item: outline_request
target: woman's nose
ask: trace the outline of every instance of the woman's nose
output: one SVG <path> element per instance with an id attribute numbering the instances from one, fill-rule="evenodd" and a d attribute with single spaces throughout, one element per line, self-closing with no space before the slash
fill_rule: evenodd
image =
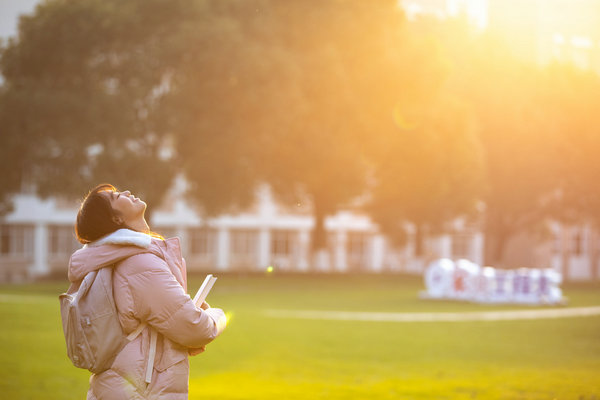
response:
<path id="1" fill-rule="evenodd" d="M 125 191 L 123 191 L 122 194 L 127 196 L 131 195 L 131 192 L 127 190 Z"/>

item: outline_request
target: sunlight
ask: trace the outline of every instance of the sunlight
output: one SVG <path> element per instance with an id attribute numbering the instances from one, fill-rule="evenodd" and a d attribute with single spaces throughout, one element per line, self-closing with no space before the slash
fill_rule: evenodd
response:
<path id="1" fill-rule="evenodd" d="M 592 0 L 577 0 L 568 2 L 559 0 L 538 1 L 488 0 L 489 18 L 489 29 L 500 36 L 504 37 L 519 57 L 527 61 L 545 64 L 555 61 L 573 64 L 582 69 L 588 69 L 595 66 L 589 61 L 595 58 L 600 51 L 600 2 Z"/>
<path id="2" fill-rule="evenodd" d="M 399 4 L 404 10 L 408 19 L 414 21 L 422 17 L 440 20 L 451 19 L 464 19 L 474 31 L 491 33 L 508 44 L 515 56 L 524 61 L 544 65 L 557 61 L 574 65 L 582 69 L 594 68 L 600 72 L 600 68 L 593 62 L 600 57 L 600 2 L 593 0 L 549 0 L 545 1 L 531 0 L 524 1 L 520 0 L 399 0 Z"/>
<path id="3" fill-rule="evenodd" d="M 403 130 L 408 131 L 412 131 L 417 127 L 417 123 L 414 119 L 412 120 L 407 117 L 405 112 L 402 110 L 400 105 L 396 105 L 392 111 L 392 117 L 394 122 L 397 127 Z"/>

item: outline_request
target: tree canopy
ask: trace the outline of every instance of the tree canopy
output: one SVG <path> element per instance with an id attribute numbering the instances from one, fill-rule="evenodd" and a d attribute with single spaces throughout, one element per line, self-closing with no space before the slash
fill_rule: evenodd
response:
<path id="1" fill-rule="evenodd" d="M 19 182 L 26 180 L 34 183 L 42 195 L 54 194 L 79 195 L 99 181 L 109 181 L 142 194 L 152 204 L 156 204 L 171 182 L 174 170 L 172 161 L 164 150 L 167 131 L 157 119 L 165 79 L 184 49 L 178 40 L 188 21 L 194 20 L 194 7 L 186 1 L 136 0 L 126 2 L 88 0 L 84 1 L 50 1 L 39 4 L 34 15 L 21 18 L 18 37 L 11 40 L 3 51 L 0 65 L 4 79 L 1 99 L 2 109 L 0 117 L 6 143 L 1 149 L 3 162 L 14 166 L 13 175 L 7 185 L 1 185 L 3 196 L 18 189 Z"/>
<path id="2" fill-rule="evenodd" d="M 281 201 L 310 203 L 315 217 L 313 249 L 326 247 L 323 218 L 359 199 L 385 233 L 398 237 L 407 221 L 432 233 L 459 215 L 472 215 L 478 204 L 484 203 L 483 221 L 489 261 L 500 261 L 506 238 L 550 216 L 563 218 L 598 217 L 600 192 L 593 188 L 598 165 L 594 152 L 598 147 L 598 75 L 560 66 L 525 65 L 511 56 L 506 46 L 487 34 L 475 34 L 460 20 L 437 21 L 430 19 L 408 22 L 395 0 L 126 0 L 48 0 L 39 5 L 34 14 L 21 18 L 18 35 L 2 48 L 0 67 L 4 80 L 0 93 L 0 164 L 4 172 L 0 180 L 0 201 L 19 190 L 23 181 L 34 183 L 40 194 L 78 196 L 97 183 L 107 181 L 137 192 L 157 207 L 177 174 L 184 174 L 189 184 L 189 196 L 209 215 L 252 203 L 257 183 L 269 183 Z"/>
<path id="3" fill-rule="evenodd" d="M 11 128 L 10 138 L 22 137 L 21 151 L 8 151 L 22 160 L 22 173 L 35 182 L 41 193 L 77 193 L 94 182 L 106 180 L 141 191 L 153 203 L 157 203 L 177 171 L 183 171 L 190 184 L 192 197 L 210 214 L 222 211 L 231 205 L 247 205 L 252 199 L 257 182 L 268 181 L 282 199 L 308 198 L 318 218 L 314 246 L 323 247 L 322 218 L 365 191 L 369 165 L 365 151 L 381 129 L 393 129 L 393 108 L 404 107 L 438 81 L 427 75 L 438 67 L 427 59 L 427 49 L 407 34 L 404 17 L 394 0 L 366 3 L 362 1 L 178 1 L 62 1 L 54 0 L 39 6 L 35 14 L 22 20 L 19 35 L 3 52 L 2 70 L 6 80 L 2 100 L 6 106 L 2 124 Z"/>

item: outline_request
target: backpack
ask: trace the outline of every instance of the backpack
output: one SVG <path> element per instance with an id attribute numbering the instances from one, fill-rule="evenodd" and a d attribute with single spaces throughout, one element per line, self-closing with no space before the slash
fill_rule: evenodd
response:
<path id="1" fill-rule="evenodd" d="M 66 293 L 59 295 L 63 331 L 65 338 L 67 350 L 67 354 L 74 366 L 88 370 L 96 374 L 106 371 L 111 367 L 116 357 L 126 344 L 136 338 L 148 324 L 142 322 L 136 330 L 127 336 L 123 331 L 120 323 L 113 295 L 112 277 L 115 263 L 87 273 L 77 288 L 74 283 Z M 156 348 L 157 331 L 150 329 L 150 349 L 145 382 L 150 383 Z M 152 251 L 151 253 L 163 258 L 163 256 Z"/>
<path id="2" fill-rule="evenodd" d="M 94 373 L 100 373 L 110 368 L 116 356 L 128 341 L 119 321 L 113 296 L 112 277 L 114 264 L 88 273 L 83 279 L 76 291 L 71 293 L 64 293 L 59 296 L 63 329 L 65 338 L 68 356 L 76 367 L 87 369 Z"/>

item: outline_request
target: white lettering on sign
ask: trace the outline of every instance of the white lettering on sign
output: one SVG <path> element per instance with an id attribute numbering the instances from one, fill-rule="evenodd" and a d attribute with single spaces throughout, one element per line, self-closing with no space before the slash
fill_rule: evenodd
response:
<path id="1" fill-rule="evenodd" d="M 455 261 L 448 259 L 440 259 L 431 263 L 425 272 L 425 277 L 426 292 L 422 293 L 422 297 L 437 299 L 448 299 L 470 301 L 485 303 L 555 304 L 564 303 L 562 292 L 559 286 L 562 281 L 561 274 L 552 269 L 538 269 L 522 268 L 514 270 L 507 270 L 490 267 L 482 267 L 472 262 L 462 259 Z"/>

